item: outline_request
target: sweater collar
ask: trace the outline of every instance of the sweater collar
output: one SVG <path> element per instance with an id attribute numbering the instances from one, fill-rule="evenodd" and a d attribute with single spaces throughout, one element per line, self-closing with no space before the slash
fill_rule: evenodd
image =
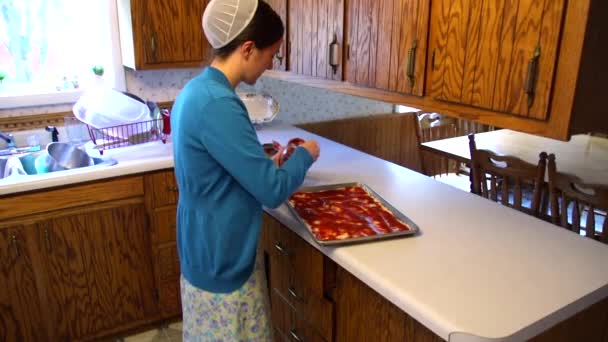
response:
<path id="1" fill-rule="evenodd" d="M 211 66 L 207 66 L 203 72 L 203 77 L 210 79 L 219 83 L 233 90 L 232 86 L 227 78 L 223 72 L 216 68 Z"/>

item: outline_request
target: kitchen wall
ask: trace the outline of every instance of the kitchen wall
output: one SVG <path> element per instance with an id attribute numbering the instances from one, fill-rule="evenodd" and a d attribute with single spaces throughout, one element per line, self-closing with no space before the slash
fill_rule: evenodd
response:
<path id="1" fill-rule="evenodd" d="M 280 112 L 276 119 L 284 122 L 294 124 L 313 122 L 391 112 L 393 107 L 391 104 L 343 94 L 264 77 L 262 77 L 255 86 L 241 85 L 238 90 L 246 91 L 255 90 L 267 92 L 275 98 L 280 103 Z M 159 102 L 166 101 L 172 101 L 187 82 L 199 73 L 201 69 L 180 69 L 149 71 L 134 71 L 128 69 L 126 74 L 127 86 L 128 91 L 145 99 Z M 0 118 L 7 117 L 71 111 L 71 105 L 55 105 L 40 107 L 29 107 L 0 110 Z"/>

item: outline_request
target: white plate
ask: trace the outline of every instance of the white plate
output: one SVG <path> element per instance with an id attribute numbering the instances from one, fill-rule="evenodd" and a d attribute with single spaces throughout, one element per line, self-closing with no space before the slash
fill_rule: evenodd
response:
<path id="1" fill-rule="evenodd" d="M 276 117 L 279 111 L 279 105 L 277 101 L 268 94 L 262 93 L 238 92 L 237 94 L 246 106 L 251 122 L 255 124 L 269 123 Z"/>

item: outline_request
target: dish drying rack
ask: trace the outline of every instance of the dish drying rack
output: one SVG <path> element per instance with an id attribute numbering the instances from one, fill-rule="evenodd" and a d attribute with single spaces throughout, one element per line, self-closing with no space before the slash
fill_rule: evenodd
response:
<path id="1" fill-rule="evenodd" d="M 90 137 L 99 153 L 103 155 L 103 151 L 116 148 L 141 144 L 153 141 L 160 140 L 165 143 L 171 132 L 170 119 L 170 112 L 166 109 L 162 109 L 161 114 L 159 118 L 127 124 L 112 126 L 101 128 L 95 128 L 87 124 L 87 126 Z"/>

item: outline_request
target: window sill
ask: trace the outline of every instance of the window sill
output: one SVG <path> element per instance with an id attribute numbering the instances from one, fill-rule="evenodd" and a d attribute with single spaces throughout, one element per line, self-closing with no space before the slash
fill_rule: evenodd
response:
<path id="1" fill-rule="evenodd" d="M 84 90 L 82 88 L 77 90 L 66 90 L 43 94 L 20 95 L 4 94 L 0 91 L 0 109 L 9 109 L 36 106 L 40 106 L 60 104 L 72 104 L 76 102 L 82 94 Z"/>

